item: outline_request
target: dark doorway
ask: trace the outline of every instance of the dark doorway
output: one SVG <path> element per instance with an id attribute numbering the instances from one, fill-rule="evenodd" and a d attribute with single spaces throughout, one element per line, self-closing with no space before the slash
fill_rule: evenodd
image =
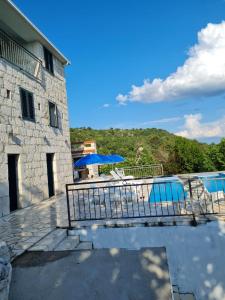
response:
<path id="1" fill-rule="evenodd" d="M 18 209 L 18 172 L 17 168 L 18 162 L 18 155 L 15 155 L 12 154 L 8 155 L 8 171 L 9 189 L 10 208 L 10 211 L 14 211 L 14 210 Z"/>
<path id="2" fill-rule="evenodd" d="M 48 185 L 49 197 L 50 197 L 54 196 L 55 192 L 54 183 L 54 179 L 53 162 L 54 154 L 50 153 L 48 153 L 47 156 L 47 171 L 48 181 Z"/>

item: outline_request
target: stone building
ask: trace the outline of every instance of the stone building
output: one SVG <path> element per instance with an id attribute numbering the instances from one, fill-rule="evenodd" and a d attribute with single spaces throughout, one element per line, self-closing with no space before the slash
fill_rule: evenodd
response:
<path id="1" fill-rule="evenodd" d="M 72 182 L 72 165 L 67 102 L 64 69 L 69 62 L 60 52 L 15 6 L 10 0 L 0 0 L 0 7 L 0 216 L 5 215 L 14 210 L 25 207 L 51 197 L 64 191 L 66 183 Z"/>
<path id="2" fill-rule="evenodd" d="M 92 140 L 85 140 L 87 141 L 77 142 L 73 142 L 71 145 L 71 150 L 72 154 L 73 162 L 75 162 L 81 158 L 89 154 L 93 154 L 97 153 L 97 148 L 96 141 Z M 84 179 L 98 177 L 99 175 L 98 165 L 89 165 L 82 168 L 75 169 L 74 176 L 75 179 Z"/>

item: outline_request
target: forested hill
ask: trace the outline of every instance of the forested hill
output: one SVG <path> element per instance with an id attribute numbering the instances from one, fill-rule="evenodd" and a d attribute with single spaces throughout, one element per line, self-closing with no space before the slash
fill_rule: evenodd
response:
<path id="1" fill-rule="evenodd" d="M 94 139 L 97 143 L 98 153 L 105 154 L 109 154 L 114 153 L 119 154 L 125 157 L 127 162 L 122 165 L 138 165 L 156 163 L 162 163 L 167 174 L 185 173 L 206 171 L 225 170 L 225 139 L 222 139 L 219 144 L 205 144 L 192 140 L 176 136 L 164 130 L 152 128 L 153 129 L 119 129 L 97 130 L 89 128 L 71 128 L 71 142 L 81 141 L 90 139 Z"/>

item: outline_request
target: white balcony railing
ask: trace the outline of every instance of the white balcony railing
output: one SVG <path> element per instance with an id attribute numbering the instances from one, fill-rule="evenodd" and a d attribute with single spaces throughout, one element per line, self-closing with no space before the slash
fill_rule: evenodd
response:
<path id="1" fill-rule="evenodd" d="M 41 71 L 42 65 L 41 60 L 40 60 L 34 55 L 22 46 L 15 41 L 4 32 L 0 30 L 0 58 L 2 58 L 6 60 L 17 67 L 35 78 L 40 81 L 41 79 Z"/>
<path id="2" fill-rule="evenodd" d="M 162 164 L 151 164 L 153 165 L 148 165 L 136 166 L 119 168 L 117 169 L 122 175 L 127 176 L 132 176 L 135 178 L 141 178 L 158 176 L 162 176 L 164 175 L 163 166 Z"/>

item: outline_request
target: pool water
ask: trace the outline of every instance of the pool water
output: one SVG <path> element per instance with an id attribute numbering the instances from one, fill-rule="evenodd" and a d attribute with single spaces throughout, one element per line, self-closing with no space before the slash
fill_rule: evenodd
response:
<path id="1" fill-rule="evenodd" d="M 183 184 L 179 181 L 177 177 L 166 177 L 168 178 L 155 179 L 152 188 L 149 199 L 150 202 L 161 202 L 165 201 L 172 202 L 184 201 L 186 199 L 187 195 L 187 194 L 184 190 Z"/>
<path id="2" fill-rule="evenodd" d="M 220 174 L 211 175 L 199 176 L 199 178 L 201 178 L 206 188 L 210 193 L 214 192 L 223 191 L 225 192 L 225 174 L 223 173 L 218 173 Z"/>

